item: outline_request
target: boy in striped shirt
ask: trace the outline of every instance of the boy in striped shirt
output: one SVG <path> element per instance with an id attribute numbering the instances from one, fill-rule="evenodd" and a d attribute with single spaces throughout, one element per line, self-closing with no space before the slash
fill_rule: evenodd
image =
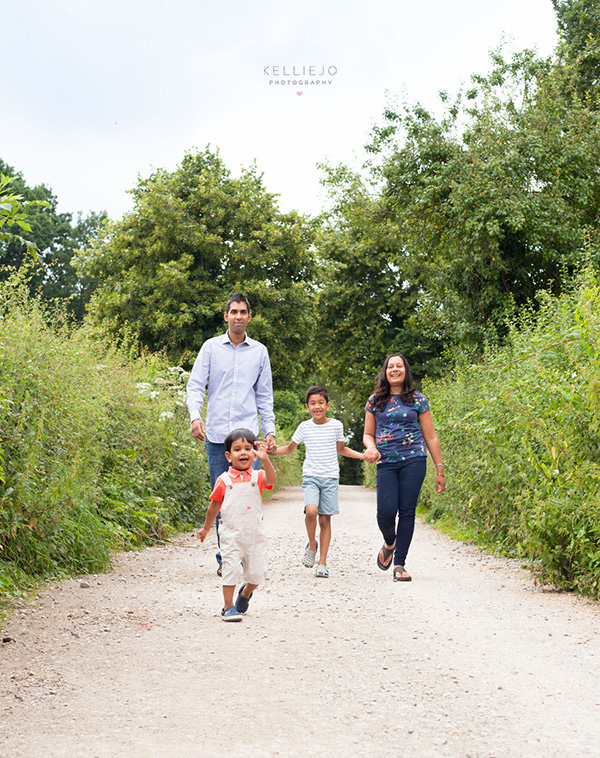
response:
<path id="1" fill-rule="evenodd" d="M 303 565 L 310 568 L 314 566 L 318 549 L 316 537 L 317 518 L 320 531 L 320 548 L 319 559 L 315 572 L 316 577 L 325 578 L 329 576 L 327 565 L 327 555 L 331 539 L 331 516 L 339 513 L 338 502 L 339 468 L 338 455 L 364 460 L 364 454 L 349 449 L 345 444 L 342 422 L 326 417 L 330 406 L 327 390 L 319 386 L 311 386 L 306 392 L 306 408 L 312 418 L 301 423 L 293 434 L 291 443 L 276 449 L 275 454 L 284 455 L 292 453 L 300 443 L 305 443 L 306 455 L 303 467 L 304 512 L 308 541 L 302 560 Z"/>

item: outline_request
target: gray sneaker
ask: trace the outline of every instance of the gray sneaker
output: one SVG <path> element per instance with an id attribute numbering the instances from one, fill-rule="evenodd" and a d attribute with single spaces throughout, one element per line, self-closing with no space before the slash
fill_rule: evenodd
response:
<path id="1" fill-rule="evenodd" d="M 303 566 L 310 568 L 314 566 L 316 558 L 316 554 L 318 550 L 318 542 L 315 551 L 309 550 L 309 543 L 307 543 L 304 554 L 301 561 Z"/>

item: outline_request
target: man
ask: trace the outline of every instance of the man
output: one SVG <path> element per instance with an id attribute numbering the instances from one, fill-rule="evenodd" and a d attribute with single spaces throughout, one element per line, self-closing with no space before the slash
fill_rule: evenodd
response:
<path id="1" fill-rule="evenodd" d="M 250 303 L 242 293 L 235 293 L 227 302 L 224 318 L 228 325 L 227 332 L 223 335 L 209 339 L 203 344 L 195 362 L 187 386 L 187 404 L 190 415 L 192 436 L 198 441 L 204 441 L 206 447 L 211 488 L 214 488 L 218 476 L 228 470 L 229 464 L 225 456 L 224 440 L 231 430 L 242 427 L 250 430 L 259 436 L 259 417 L 268 452 L 272 454 L 276 449 L 271 366 L 266 347 L 259 342 L 248 337 L 245 330 L 251 319 Z M 205 395 L 207 400 L 206 427 L 201 417 Z M 260 461 L 257 457 L 254 467 L 259 468 Z M 220 553 L 216 558 L 220 565 Z"/>

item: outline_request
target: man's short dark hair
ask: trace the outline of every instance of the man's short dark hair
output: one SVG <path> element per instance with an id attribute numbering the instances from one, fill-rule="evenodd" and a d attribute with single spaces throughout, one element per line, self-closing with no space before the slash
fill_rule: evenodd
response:
<path id="1" fill-rule="evenodd" d="M 225 449 L 227 452 L 231 452 L 231 448 L 234 442 L 238 440 L 244 440 L 250 443 L 254 447 L 257 440 L 256 435 L 251 431 L 245 428 L 237 428 L 228 434 L 224 441 Z"/>
<path id="2" fill-rule="evenodd" d="M 313 395 L 322 395 L 327 403 L 329 401 L 328 392 L 324 387 L 315 385 L 310 387 L 309 387 L 306 393 L 306 398 L 305 402 L 308 406 L 309 398 Z"/>
<path id="3" fill-rule="evenodd" d="M 247 298 L 241 293 L 234 293 L 229 299 L 226 304 L 225 313 L 228 313 L 232 304 L 235 302 L 241 302 L 247 306 L 249 314 L 251 311 L 250 304 Z"/>

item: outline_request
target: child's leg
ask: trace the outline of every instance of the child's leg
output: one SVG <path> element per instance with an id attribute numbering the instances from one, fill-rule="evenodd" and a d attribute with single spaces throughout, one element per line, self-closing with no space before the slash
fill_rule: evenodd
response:
<path id="1" fill-rule="evenodd" d="M 319 519 L 320 537 L 320 548 L 319 565 L 326 565 L 328 551 L 331 539 L 331 515 L 319 514 L 318 521 Z"/>
<path id="2" fill-rule="evenodd" d="M 259 586 L 258 584 L 254 584 L 246 583 L 243 587 L 241 591 L 242 596 L 246 599 L 249 599 L 252 594 L 257 587 Z"/>
<path id="3" fill-rule="evenodd" d="M 223 585 L 222 590 L 223 590 L 224 604 L 224 608 L 228 608 L 234 605 L 234 599 L 235 585 Z"/>
<path id="4" fill-rule="evenodd" d="M 311 504 L 305 506 L 305 524 L 308 537 L 308 549 L 311 551 L 317 551 L 316 533 L 318 506 Z"/>

